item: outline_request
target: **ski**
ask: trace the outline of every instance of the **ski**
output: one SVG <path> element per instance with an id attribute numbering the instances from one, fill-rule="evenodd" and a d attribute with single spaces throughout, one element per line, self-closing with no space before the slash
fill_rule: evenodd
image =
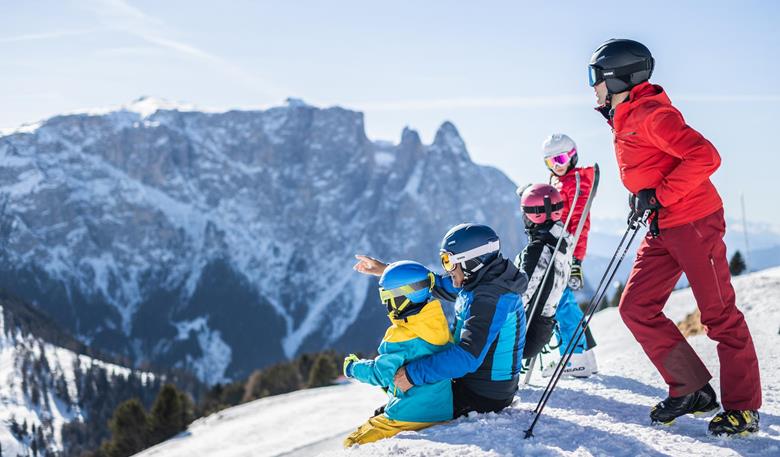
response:
<path id="1" fill-rule="evenodd" d="M 598 188 L 600 176 L 600 171 L 598 163 L 594 163 L 594 174 L 592 186 L 585 203 L 582 215 L 579 221 L 574 235 L 574 239 L 573 243 L 575 248 L 590 212 L 591 207 L 596 195 Z M 567 228 L 577 203 L 580 191 L 580 177 L 577 171 L 576 178 L 576 185 L 575 198 L 563 229 Z M 528 365 L 528 369 L 524 378 L 523 383 L 525 385 L 529 384 L 532 372 L 536 364 L 537 356 L 532 359 Z M 542 286 L 547 277 L 546 273 L 542 282 Z M 538 295 L 534 307 L 538 301 Z M 530 320 L 527 327 L 530 328 Z M 532 313 L 530 319 L 534 317 Z M 555 252 L 557 252 L 558 245 Z"/>
<path id="2" fill-rule="evenodd" d="M 584 227 L 585 222 L 589 216 L 589 212 L 598 189 L 600 175 L 600 171 L 598 163 L 594 163 L 594 176 L 592 186 L 585 204 L 582 216 L 578 224 L 578 226 L 574 234 L 574 242 L 575 248 L 579 238 L 579 237 Z"/>
<path id="3" fill-rule="evenodd" d="M 576 184 L 575 195 L 573 200 L 572 209 L 569 213 L 563 227 L 562 233 L 558 240 L 552 253 L 551 259 L 539 284 L 535 299 L 532 307 L 531 308 L 530 316 L 526 324 L 526 333 L 528 330 L 533 320 L 535 311 L 537 309 L 543 288 L 555 262 L 555 258 L 558 251 L 567 231 L 568 225 L 574 212 L 573 210 L 578 202 L 580 191 L 580 186 L 581 178 L 578 170 L 575 173 Z M 526 312 L 528 309 L 526 306 Z"/>
<path id="4" fill-rule="evenodd" d="M 577 203 L 579 199 L 581 178 L 579 171 L 575 171 L 575 177 L 576 181 L 575 194 L 571 208 L 563 227 L 563 232 L 557 243 L 552 253 L 550 261 L 540 283 L 533 306 L 526 325 L 526 333 L 528 330 L 533 320 L 535 311 L 538 305 L 545 284 L 553 265 L 555 264 L 555 259 L 561 243 L 566 233 Z M 538 355 L 533 357 L 528 364 L 528 368 L 525 376 L 523 382 L 526 386 L 530 381 L 531 375 L 536 363 Z"/>

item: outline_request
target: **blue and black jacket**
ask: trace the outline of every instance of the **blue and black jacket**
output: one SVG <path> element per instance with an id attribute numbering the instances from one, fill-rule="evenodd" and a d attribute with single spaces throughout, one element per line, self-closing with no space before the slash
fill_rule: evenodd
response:
<path id="1" fill-rule="evenodd" d="M 415 385 L 435 383 L 445 379 L 461 379 L 465 386 L 478 395 L 493 399 L 509 399 L 517 392 L 525 335 L 525 316 L 522 297 L 528 282 L 526 274 L 520 271 L 509 261 L 499 256 L 477 272 L 477 276 L 459 289 L 454 287 L 450 277 L 437 276 L 433 294 L 441 299 L 455 302 L 456 322 L 453 336 L 455 344 L 443 351 L 414 361 L 406 366 L 408 380 Z"/>
<path id="2" fill-rule="evenodd" d="M 439 300 L 432 300 L 425 305 L 420 312 L 403 319 L 390 318 L 392 324 L 388 329 L 378 349 L 379 354 L 375 359 L 353 362 L 349 375 L 362 382 L 385 388 L 388 395 L 388 402 L 384 410 L 384 415 L 393 420 L 411 422 L 433 422 L 446 421 L 453 418 L 453 403 L 451 381 L 448 379 L 413 387 L 404 393 L 394 385 L 394 375 L 399 368 L 409 362 L 443 350 L 451 344 L 451 336 L 446 317 Z"/>

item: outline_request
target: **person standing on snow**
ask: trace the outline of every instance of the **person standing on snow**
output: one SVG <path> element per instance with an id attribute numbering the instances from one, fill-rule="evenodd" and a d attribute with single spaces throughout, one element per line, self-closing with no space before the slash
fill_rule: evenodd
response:
<path id="1" fill-rule="evenodd" d="M 762 403 L 759 367 L 751 335 L 742 313 L 737 309 L 726 256 L 724 211 L 720 196 L 709 178 L 722 162 L 714 146 L 686 123 L 663 89 L 648 82 L 656 63 L 647 47 L 633 40 L 613 39 L 602 44 L 592 55 L 589 66 L 590 86 L 594 88 L 599 106 L 597 110 L 606 117 L 613 131 L 615 152 L 622 182 L 632 194 L 632 217 L 638 218 L 650 211 L 653 216 L 649 232 L 642 242 L 619 305 L 621 317 L 669 386 L 669 396 L 651 409 L 650 417 L 653 422 L 669 424 L 682 414 L 715 412 L 719 407 L 714 389 L 708 384 L 712 376 L 676 326 L 661 311 L 683 271 L 690 284 L 709 337 L 718 343 L 721 394 L 724 409 L 709 422 L 708 431 L 714 435 L 751 434 L 759 430 L 759 409 Z"/>
<path id="2" fill-rule="evenodd" d="M 416 386 L 438 383 L 443 380 L 452 379 L 453 416 L 458 417 L 473 411 L 482 413 L 500 411 L 511 404 L 518 387 L 525 335 L 525 316 L 521 297 L 527 286 L 527 276 L 501 255 L 499 237 L 489 226 L 477 224 L 460 224 L 449 230 L 441 242 L 440 257 L 442 265 L 449 276 L 435 275 L 435 285 L 432 292 L 435 297 L 455 303 L 456 322 L 453 334 L 454 344 L 442 351 L 412 361 L 399 369 L 394 376 L 394 385 L 405 393 Z M 369 256 L 357 255 L 358 262 L 354 267 L 358 272 L 380 276 L 388 265 Z"/>
<path id="3" fill-rule="evenodd" d="M 556 327 L 556 312 L 569 280 L 574 246 L 573 236 L 564 229 L 564 224 L 561 220 L 564 207 L 564 200 L 559 191 L 549 184 L 536 184 L 525 187 L 521 193 L 521 205 L 528 243 L 515 260 L 515 265 L 529 277 L 528 286 L 523 296 L 523 300 L 526 306 L 527 333 L 523 354 L 523 359 L 535 358 L 550 341 Z M 545 280 L 545 274 L 552 261 L 553 264 Z"/>
<path id="4" fill-rule="evenodd" d="M 543 144 L 544 161 L 551 173 L 550 182 L 562 195 L 564 203 L 561 219 L 565 221 L 571 211 L 571 219 L 566 231 L 574 235 L 582 218 L 588 197 L 593 187 L 594 167 L 577 167 L 578 154 L 575 142 L 565 134 L 556 133 L 548 137 Z M 576 300 L 573 292 L 581 289 L 584 285 L 582 263 L 586 253 L 590 220 L 589 213 L 586 217 L 574 250 L 571 271 L 567 287 L 563 293 L 555 316 L 558 323 L 556 330 L 560 354 L 562 357 L 584 314 Z M 588 326 L 583 337 L 576 343 L 569 363 L 563 373 L 564 377 L 576 372 L 578 377 L 586 377 L 598 372 L 594 351 L 595 341 Z M 543 377 L 551 376 L 557 365 L 557 361 L 552 361 L 543 370 Z M 580 176 L 580 188 L 576 203 L 574 201 L 577 190 L 576 177 L 577 172 Z"/>
<path id="5" fill-rule="evenodd" d="M 433 273 L 418 262 L 402 261 L 388 265 L 379 280 L 381 301 L 386 305 L 391 325 L 387 330 L 378 349 L 378 357 L 361 361 L 354 353 L 345 358 L 343 367 L 344 375 L 362 382 L 384 388 L 388 396 L 388 402 L 344 441 L 344 447 L 373 442 L 394 436 L 403 431 L 419 430 L 453 418 L 452 382 L 446 380 L 418 387 L 404 394 L 400 394 L 393 381 L 396 370 L 405 363 L 447 348 L 451 340 L 448 323 L 440 302 L 431 296 L 435 281 Z"/>

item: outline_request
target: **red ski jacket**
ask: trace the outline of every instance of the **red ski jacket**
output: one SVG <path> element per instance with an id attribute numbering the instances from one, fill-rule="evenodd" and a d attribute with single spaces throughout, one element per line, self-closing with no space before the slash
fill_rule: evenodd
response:
<path id="1" fill-rule="evenodd" d="M 659 228 L 669 228 L 686 224 L 709 215 L 722 208 L 721 198 L 709 178 L 720 165 L 721 159 L 715 147 L 698 132 L 686 124 L 680 112 L 671 105 L 671 101 L 660 86 L 644 82 L 633 88 L 627 101 L 616 106 L 611 124 L 613 128 L 615 152 L 622 182 L 629 191 L 635 194 L 644 189 L 655 189 L 657 198 L 663 207 L 659 212 Z"/>
<path id="2" fill-rule="evenodd" d="M 579 170 L 580 176 L 580 193 L 567 229 L 569 233 L 574 234 L 581 219 L 587 199 L 592 189 L 594 177 L 594 167 L 581 167 L 571 169 L 564 175 L 560 177 L 553 174 L 550 180 L 550 184 L 556 188 L 561 194 L 564 200 L 564 206 L 562 216 L 562 221 L 566 221 L 576 193 L 576 181 L 575 172 Z M 573 254 L 574 258 L 579 260 L 583 260 L 586 253 L 588 233 L 590 226 L 590 220 L 589 215 L 587 217 Z"/>

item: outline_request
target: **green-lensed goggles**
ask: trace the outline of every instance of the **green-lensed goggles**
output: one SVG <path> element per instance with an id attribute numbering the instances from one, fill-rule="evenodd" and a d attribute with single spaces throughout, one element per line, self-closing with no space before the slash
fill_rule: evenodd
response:
<path id="1" fill-rule="evenodd" d="M 385 289 L 381 287 L 379 289 L 380 300 L 387 305 L 388 311 L 394 311 L 398 314 L 407 307 L 411 301 L 407 296 L 415 292 L 425 289 L 432 289 L 435 282 L 435 278 L 431 272 L 426 279 L 410 284 L 401 286 L 393 289 Z M 400 300 L 401 296 L 405 299 Z"/>

